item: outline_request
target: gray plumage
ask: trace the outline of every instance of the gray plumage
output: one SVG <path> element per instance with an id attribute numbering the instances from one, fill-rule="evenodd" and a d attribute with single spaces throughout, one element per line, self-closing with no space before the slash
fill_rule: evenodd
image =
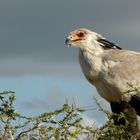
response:
<path id="1" fill-rule="evenodd" d="M 132 85 L 136 87 L 140 87 L 140 54 L 134 52 L 123 50 L 116 50 L 112 49 L 114 50 L 107 50 L 100 54 L 101 55 L 95 56 L 93 57 L 94 54 L 90 54 L 87 52 L 80 50 L 79 51 L 79 61 L 84 74 L 90 83 L 94 84 L 96 88 L 100 95 L 108 101 L 111 102 L 121 101 L 122 100 L 129 101 L 132 95 L 137 94 L 136 92 L 129 92 L 127 93 L 128 90 L 132 90 L 132 87 L 129 85 Z"/>
<path id="2" fill-rule="evenodd" d="M 140 87 L 140 53 L 132 51 L 122 49 L 113 43 L 107 40 L 99 34 L 83 28 L 81 28 L 71 32 L 66 41 L 67 45 L 71 45 L 77 48 L 79 48 L 79 61 L 83 72 L 88 81 L 95 86 L 99 94 L 105 99 L 109 102 L 118 102 L 118 103 L 122 101 L 130 102 L 132 97 L 133 96 L 137 97 L 139 105 L 140 105 L 140 93 L 136 92 L 132 86 L 131 85 L 138 88 Z"/>

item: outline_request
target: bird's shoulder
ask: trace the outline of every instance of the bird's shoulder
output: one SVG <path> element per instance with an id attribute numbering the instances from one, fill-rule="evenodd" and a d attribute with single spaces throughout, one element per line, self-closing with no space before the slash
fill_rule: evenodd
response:
<path id="1" fill-rule="evenodd" d="M 121 77 L 126 77 L 131 75 L 135 78 L 137 79 L 140 75 L 140 53 L 138 52 L 131 51 L 127 50 L 107 50 L 107 52 L 106 50 L 102 56 L 101 55 L 103 63 L 107 69 L 109 73 L 115 76 L 116 75 L 123 76 Z M 140 82 L 140 79 L 139 80 Z"/>
<path id="2" fill-rule="evenodd" d="M 140 52 L 138 52 L 127 50 L 123 50 L 113 49 L 111 50 L 105 50 L 104 53 L 101 54 L 102 59 L 107 61 L 111 61 L 118 62 L 125 64 L 126 63 L 127 65 L 127 63 L 131 64 L 131 63 L 135 64 L 135 63 L 139 64 L 138 63 L 140 64 Z"/>

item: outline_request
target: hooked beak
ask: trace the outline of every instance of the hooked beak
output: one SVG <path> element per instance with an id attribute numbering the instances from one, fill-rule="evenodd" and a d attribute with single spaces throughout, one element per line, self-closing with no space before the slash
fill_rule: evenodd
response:
<path id="1" fill-rule="evenodd" d="M 66 38 L 65 43 L 68 48 L 70 45 L 70 39 L 68 38 Z"/>

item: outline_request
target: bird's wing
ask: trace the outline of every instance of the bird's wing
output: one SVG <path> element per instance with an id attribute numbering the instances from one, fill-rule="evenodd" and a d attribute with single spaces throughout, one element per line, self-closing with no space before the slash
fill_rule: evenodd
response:
<path id="1" fill-rule="evenodd" d="M 108 67 L 108 79 L 111 79 L 113 83 L 119 86 L 117 87 L 124 86 L 124 89 L 128 87 L 128 86 L 129 85 L 125 86 L 127 84 L 131 84 L 136 87 L 140 88 L 140 53 L 126 50 L 106 50 L 103 55 L 102 57 L 105 62 L 107 63 Z M 107 77 L 106 78 L 107 80 Z"/>
<path id="2" fill-rule="evenodd" d="M 140 116 L 140 94 L 138 94 L 133 96 L 132 97 L 130 103 L 135 109 L 138 115 Z"/>
<path id="3" fill-rule="evenodd" d="M 129 77 L 131 77 L 131 75 L 135 77 L 140 76 L 140 53 L 131 51 L 123 50 L 106 50 L 103 55 L 103 57 L 102 55 L 103 60 L 107 62 L 110 69 L 109 69 L 112 73 L 113 74 L 119 74 L 119 75 L 123 74 L 124 78 L 128 76 Z M 139 77 L 139 81 L 140 81 L 140 77 Z"/>

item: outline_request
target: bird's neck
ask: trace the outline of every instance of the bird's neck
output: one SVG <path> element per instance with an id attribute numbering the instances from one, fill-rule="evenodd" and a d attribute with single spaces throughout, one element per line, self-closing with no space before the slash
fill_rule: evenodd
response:
<path id="1" fill-rule="evenodd" d="M 79 51 L 88 52 L 86 53 L 91 53 L 91 54 L 96 56 L 100 54 L 101 53 L 103 53 L 105 49 L 103 47 L 99 41 L 98 37 L 99 38 L 100 36 L 100 38 L 102 37 L 98 34 L 95 34 L 94 32 L 94 34 L 88 37 L 85 42 L 83 42 L 79 43 L 75 46 L 81 50 Z"/>
<path id="2" fill-rule="evenodd" d="M 101 60 L 101 54 L 104 52 L 102 50 L 98 51 L 100 50 L 85 49 L 79 49 L 79 59 L 84 60 L 85 63 L 89 63 L 88 64 L 93 66 L 94 64 L 94 67 L 99 67 L 97 66 Z"/>
<path id="3" fill-rule="evenodd" d="M 97 57 L 104 52 L 104 51 L 103 47 L 99 45 L 99 43 L 94 41 L 94 42 L 89 43 L 89 44 L 90 45 L 79 48 L 79 52 L 82 52 L 89 55 L 91 54 L 92 56 Z"/>
<path id="4" fill-rule="evenodd" d="M 86 77 L 91 83 L 95 83 L 95 82 L 98 78 L 98 76 L 101 70 L 102 66 L 102 58 L 100 57 L 101 51 L 100 54 L 97 50 L 97 52 L 95 51 L 89 50 L 91 49 L 87 50 L 81 50 L 80 48 L 79 53 L 79 61 L 83 72 Z M 90 80 L 91 78 L 92 80 L 92 81 Z"/>

